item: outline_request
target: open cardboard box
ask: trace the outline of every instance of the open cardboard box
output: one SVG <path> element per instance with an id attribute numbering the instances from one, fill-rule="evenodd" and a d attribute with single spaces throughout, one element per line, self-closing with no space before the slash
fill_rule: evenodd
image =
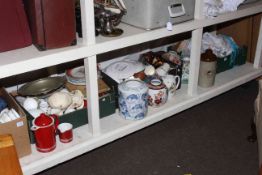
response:
<path id="1" fill-rule="evenodd" d="M 19 105 L 17 103 L 6 91 L 3 87 L 0 87 L 0 96 L 6 100 L 9 108 L 12 108 L 16 110 L 16 111 L 20 116 L 20 118 L 11 121 L 6 123 L 0 123 L 0 135 L 7 134 L 11 134 L 14 141 L 17 153 L 20 158 L 27 155 L 31 154 L 31 147 L 29 138 L 27 122 L 26 115 Z"/>

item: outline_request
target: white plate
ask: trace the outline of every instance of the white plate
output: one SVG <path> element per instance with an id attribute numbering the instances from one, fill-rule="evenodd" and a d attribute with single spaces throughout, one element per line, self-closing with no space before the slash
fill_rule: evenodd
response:
<path id="1" fill-rule="evenodd" d="M 105 68 L 104 73 L 105 73 L 118 82 L 122 82 L 122 80 L 127 79 L 131 77 L 136 73 L 141 71 L 144 70 L 144 66 L 142 63 L 133 61 L 119 61 L 112 63 Z"/>

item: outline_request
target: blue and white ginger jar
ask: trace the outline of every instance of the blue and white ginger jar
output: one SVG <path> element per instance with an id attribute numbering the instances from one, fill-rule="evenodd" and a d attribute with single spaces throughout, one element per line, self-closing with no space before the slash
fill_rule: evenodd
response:
<path id="1" fill-rule="evenodd" d="M 126 119 L 133 120 L 137 120 L 142 119 L 146 116 L 148 109 L 148 89 L 147 85 L 143 81 L 135 79 L 130 79 L 123 82 L 118 85 L 118 92 L 119 98 L 118 96 L 119 107 L 119 111 L 120 115 Z"/>

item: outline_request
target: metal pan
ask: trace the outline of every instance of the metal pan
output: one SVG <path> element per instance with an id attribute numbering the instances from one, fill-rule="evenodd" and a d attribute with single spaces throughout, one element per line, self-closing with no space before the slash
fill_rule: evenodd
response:
<path id="1" fill-rule="evenodd" d="M 65 82 L 65 78 L 63 77 L 48 77 L 46 78 L 38 79 L 38 80 L 27 83 L 18 89 L 18 94 L 24 96 L 48 96 L 48 95 L 64 86 Z"/>

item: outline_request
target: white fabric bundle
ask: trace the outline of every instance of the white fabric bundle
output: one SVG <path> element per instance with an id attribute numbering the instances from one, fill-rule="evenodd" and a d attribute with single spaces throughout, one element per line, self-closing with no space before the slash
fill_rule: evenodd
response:
<path id="1" fill-rule="evenodd" d="M 201 50 L 203 54 L 207 49 L 211 49 L 216 56 L 219 57 L 224 57 L 230 55 L 232 53 L 232 49 L 228 42 L 225 39 L 222 35 L 215 35 L 207 32 L 203 34 L 202 42 L 202 46 Z"/>
<path id="2" fill-rule="evenodd" d="M 239 5 L 245 1 L 246 0 L 204 0 L 204 6 L 203 10 L 204 16 L 210 17 L 214 17 L 218 15 L 219 14 L 234 11 L 236 11 Z"/>

